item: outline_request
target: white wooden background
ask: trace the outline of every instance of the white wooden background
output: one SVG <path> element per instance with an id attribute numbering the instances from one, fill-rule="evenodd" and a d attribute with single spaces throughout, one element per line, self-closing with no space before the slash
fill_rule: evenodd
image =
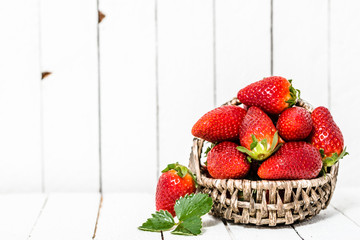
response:
<path id="1" fill-rule="evenodd" d="M 161 170 L 169 163 L 177 161 L 187 166 L 192 139 L 191 127 L 201 115 L 235 96 L 239 89 L 266 76 L 280 75 L 294 80 L 294 86 L 302 90 L 302 97 L 316 106 L 323 105 L 329 107 L 344 136 L 350 154 L 341 163 L 335 195 L 328 209 L 309 222 L 273 229 L 226 225 L 211 216 L 204 216 L 204 234 L 194 239 L 318 239 L 358 239 L 360 232 L 359 180 L 357 172 L 357 158 L 360 154 L 360 127 L 358 123 L 360 100 L 358 96 L 360 69 L 360 2 L 356 0 L 30 0 L 0 0 L 0 237 L 6 239 L 122 239 L 160 239 L 160 234 L 141 232 L 135 228 L 154 211 L 154 196 L 157 179 Z M 106 16 L 98 24 L 98 11 Z M 165 233 L 165 239 L 178 239 L 178 237 Z M 42 79 L 44 72 L 51 73 Z"/>
<path id="2" fill-rule="evenodd" d="M 350 155 L 340 163 L 339 185 L 358 186 L 356 171 L 360 129 L 358 122 L 360 59 L 360 2 L 355 0 L 175 0 L 11 0 L 0 0 L 0 192 L 143 192 L 154 193 L 158 174 L 168 163 L 177 161 L 187 165 L 191 143 L 191 127 L 201 115 L 236 95 L 237 91 L 251 82 L 272 74 L 294 79 L 294 86 L 302 90 L 302 97 L 317 106 L 329 106 L 336 121 L 342 130 Z M 98 10 L 106 17 L 98 25 Z M 42 80 L 42 72 L 52 72 Z"/>

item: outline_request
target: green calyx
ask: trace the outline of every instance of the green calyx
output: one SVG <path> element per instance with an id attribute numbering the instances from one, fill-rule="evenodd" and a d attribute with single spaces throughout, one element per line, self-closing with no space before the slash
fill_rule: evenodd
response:
<path id="1" fill-rule="evenodd" d="M 196 184 L 197 184 L 196 177 L 188 168 L 182 165 L 177 162 L 176 163 L 168 164 L 166 168 L 163 171 L 162 169 L 162 173 L 168 172 L 170 170 L 175 170 L 180 177 L 183 178 L 188 174 L 192 177 Z"/>
<path id="2" fill-rule="evenodd" d="M 250 163 L 252 158 L 253 159 L 261 161 L 266 159 L 275 152 L 279 149 L 282 144 L 277 144 L 279 139 L 278 135 L 278 131 L 276 131 L 273 137 L 271 146 L 269 148 L 269 145 L 267 141 L 267 139 L 262 139 L 260 142 L 252 133 L 252 142 L 250 145 L 250 150 L 242 146 L 237 147 L 237 149 L 241 152 L 246 153 L 249 157 L 247 158 Z M 251 159 L 248 158 L 250 157 Z"/>
<path id="3" fill-rule="evenodd" d="M 296 104 L 297 101 L 300 97 L 300 91 L 299 89 L 295 89 L 292 85 L 292 80 L 290 79 L 288 80 L 290 84 L 289 89 L 291 98 L 285 102 L 289 104 L 289 108 L 290 107 Z"/>
<path id="4" fill-rule="evenodd" d="M 324 168 L 329 167 L 335 164 L 336 163 L 345 156 L 350 154 L 347 152 L 346 151 L 346 146 L 343 151 L 342 151 L 340 155 L 336 154 L 338 153 L 334 153 L 329 157 L 325 157 L 324 150 L 322 149 L 319 150 L 321 155 L 323 159 L 323 166 Z"/>
<path id="5" fill-rule="evenodd" d="M 211 143 L 211 146 L 207 147 L 207 148 L 204 153 L 204 154 L 206 158 L 208 154 L 211 150 L 217 143 Z"/>

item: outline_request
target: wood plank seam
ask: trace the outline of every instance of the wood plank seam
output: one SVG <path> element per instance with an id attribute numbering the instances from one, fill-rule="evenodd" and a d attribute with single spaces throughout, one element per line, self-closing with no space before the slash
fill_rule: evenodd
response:
<path id="1" fill-rule="evenodd" d="M 99 7 L 99 1 L 101 0 L 97 0 L 97 10 L 99 14 L 98 13 L 97 33 L 97 64 L 98 72 L 98 93 L 97 91 L 98 97 L 98 123 L 99 141 L 98 145 L 99 153 L 99 189 L 100 195 L 102 192 L 102 154 L 101 150 L 102 145 L 101 138 L 102 140 L 101 121 L 101 67 L 100 69 L 101 64 L 100 43 L 100 32 L 99 25 L 105 16 L 100 10 Z"/>
<path id="2" fill-rule="evenodd" d="M 42 206 L 37 217 L 36 218 L 34 223 L 30 231 L 27 239 L 30 239 L 33 232 L 42 214 L 44 209 L 45 209 L 48 199 L 48 195 L 47 194 L 45 198 Z"/>
<path id="3" fill-rule="evenodd" d="M 270 74 L 273 75 L 273 57 L 273 53 L 274 47 L 273 49 L 274 44 L 273 37 L 273 6 L 273 0 L 271 0 L 270 5 Z"/>
<path id="4" fill-rule="evenodd" d="M 155 0 L 154 5 L 155 17 L 154 21 L 155 27 L 155 90 L 156 110 L 156 176 L 157 180 L 159 178 L 160 170 L 160 139 L 159 128 L 160 130 L 159 121 L 159 82 L 158 53 L 158 2 L 159 1 Z"/>
<path id="5" fill-rule="evenodd" d="M 235 240 L 236 239 L 234 235 L 228 225 L 226 221 L 226 220 L 221 219 L 221 220 L 224 225 L 224 226 L 227 231 L 229 235 L 231 240 Z"/>
<path id="6" fill-rule="evenodd" d="M 213 0 L 213 11 L 212 15 L 213 14 L 212 18 L 213 18 L 213 56 L 213 101 L 214 107 L 217 107 L 217 93 L 216 95 L 217 89 L 217 80 L 216 73 L 217 75 L 216 66 L 216 0 Z"/>
<path id="7" fill-rule="evenodd" d="M 344 216 L 354 223 L 357 227 L 360 227 L 360 225 L 354 220 L 347 215 L 339 209 L 334 206 L 335 205 L 330 204 L 330 206 L 331 206 L 337 211 Z"/>
<path id="8" fill-rule="evenodd" d="M 41 73 L 40 78 L 41 83 L 40 86 L 40 149 L 41 171 L 41 193 L 45 193 L 45 167 L 44 148 L 44 128 L 43 99 L 43 86 L 42 81 L 47 77 L 53 73 L 50 71 L 43 71 L 42 50 L 42 8 L 41 10 L 42 5 L 40 0 L 38 2 L 38 39 L 38 44 L 39 44 L 38 48 L 40 73 Z M 46 196 L 46 200 L 47 202 L 47 198 Z"/>
<path id="9" fill-rule="evenodd" d="M 328 95 L 328 106 L 331 111 L 331 0 L 328 0 L 327 3 L 327 34 L 327 45 L 328 43 L 327 50 L 327 55 L 328 53 L 327 60 L 327 78 L 328 89 L 327 87 Z"/>
<path id="10" fill-rule="evenodd" d="M 290 225 L 291 227 L 299 237 L 300 239 L 304 240 L 304 239 L 296 229 L 293 224 Z"/>
<path id="11" fill-rule="evenodd" d="M 98 210 L 96 221 L 94 229 L 94 233 L 93 234 L 92 239 L 95 239 L 96 235 L 97 228 L 101 212 L 103 200 L 103 196 L 102 193 L 101 193 L 99 205 Z"/>

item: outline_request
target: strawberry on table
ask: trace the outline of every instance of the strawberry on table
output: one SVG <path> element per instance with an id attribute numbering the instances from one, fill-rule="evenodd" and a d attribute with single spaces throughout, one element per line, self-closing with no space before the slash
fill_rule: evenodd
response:
<path id="1" fill-rule="evenodd" d="M 210 151 L 207 156 L 207 168 L 209 173 L 213 178 L 226 179 L 242 178 L 249 172 L 250 168 L 250 164 L 246 157 L 246 155 L 242 153 L 237 150 L 238 144 L 231 142 L 221 142 L 213 147 Z"/>
<path id="2" fill-rule="evenodd" d="M 335 122 L 329 110 L 325 107 L 322 106 L 315 108 L 311 115 L 313 123 L 313 128 L 309 138 L 310 143 L 314 145 L 321 153 L 323 158 L 324 166 L 331 166 L 346 155 L 348 154 L 344 148 L 344 141 L 342 133 L 340 129 Z"/>
<path id="3" fill-rule="evenodd" d="M 272 153 L 276 151 L 279 140 L 277 131 L 271 119 L 259 108 L 254 106 L 249 108 L 240 127 L 239 137 L 241 146 L 236 149 L 247 154 L 252 158 L 258 160 L 263 160 L 269 157 Z"/>
<path id="4" fill-rule="evenodd" d="M 174 207 L 176 200 L 188 194 L 194 193 L 196 189 L 196 185 L 195 178 L 188 168 L 177 163 L 173 164 L 169 164 L 163 171 L 158 181 L 156 192 L 156 210 L 166 210 L 172 214 L 172 216 L 175 216 Z"/>
<path id="5" fill-rule="evenodd" d="M 311 179 L 316 177 L 320 173 L 322 166 L 322 161 L 321 156 L 317 148 L 306 142 L 301 141 L 297 142 L 288 142 L 283 145 L 275 154 L 268 159 L 262 163 L 258 170 L 258 176 L 263 179 L 273 179 L 271 180 L 280 179 Z"/>
<path id="6" fill-rule="evenodd" d="M 295 104 L 300 95 L 300 91 L 293 88 L 291 82 L 293 80 L 288 80 L 285 78 L 278 76 L 272 76 L 263 79 L 259 81 L 253 83 L 247 86 L 239 91 L 237 96 L 240 102 L 248 106 L 256 106 L 260 108 L 266 112 L 272 114 L 279 114 L 285 109 Z"/>
<path id="7" fill-rule="evenodd" d="M 229 105 L 227 106 L 222 106 L 214 109 L 210 111 L 201 117 L 195 124 L 192 129 L 193 136 L 215 143 L 216 142 L 237 140 L 239 136 L 239 131 L 240 125 L 246 113 L 246 110 L 237 106 Z"/>
<path id="8" fill-rule="evenodd" d="M 312 129 L 312 121 L 311 114 L 305 109 L 301 107 L 294 107 L 284 110 L 280 115 L 276 126 L 280 136 L 287 141 L 293 141 L 302 140 L 309 136 Z"/>

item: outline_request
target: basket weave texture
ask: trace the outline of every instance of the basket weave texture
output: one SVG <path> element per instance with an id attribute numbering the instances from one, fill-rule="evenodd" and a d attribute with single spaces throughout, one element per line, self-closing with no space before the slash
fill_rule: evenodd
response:
<path id="1" fill-rule="evenodd" d="M 214 203 L 210 213 L 211 214 L 220 218 L 242 224 L 249 224 L 275 226 L 281 224 L 289 224 L 311 218 L 327 207 L 335 190 L 339 165 L 339 162 L 329 168 L 326 175 L 314 179 L 306 180 L 279 180 L 275 181 L 265 180 L 254 181 L 245 179 L 215 179 L 210 177 L 200 161 L 204 140 L 194 137 L 189 166 L 196 176 L 198 184 L 198 191 L 208 194 L 212 197 Z M 297 105 L 305 108 L 311 112 L 313 109 L 311 105 L 300 99 L 297 103 Z M 235 98 L 223 105 L 238 105 L 241 103 Z"/>

